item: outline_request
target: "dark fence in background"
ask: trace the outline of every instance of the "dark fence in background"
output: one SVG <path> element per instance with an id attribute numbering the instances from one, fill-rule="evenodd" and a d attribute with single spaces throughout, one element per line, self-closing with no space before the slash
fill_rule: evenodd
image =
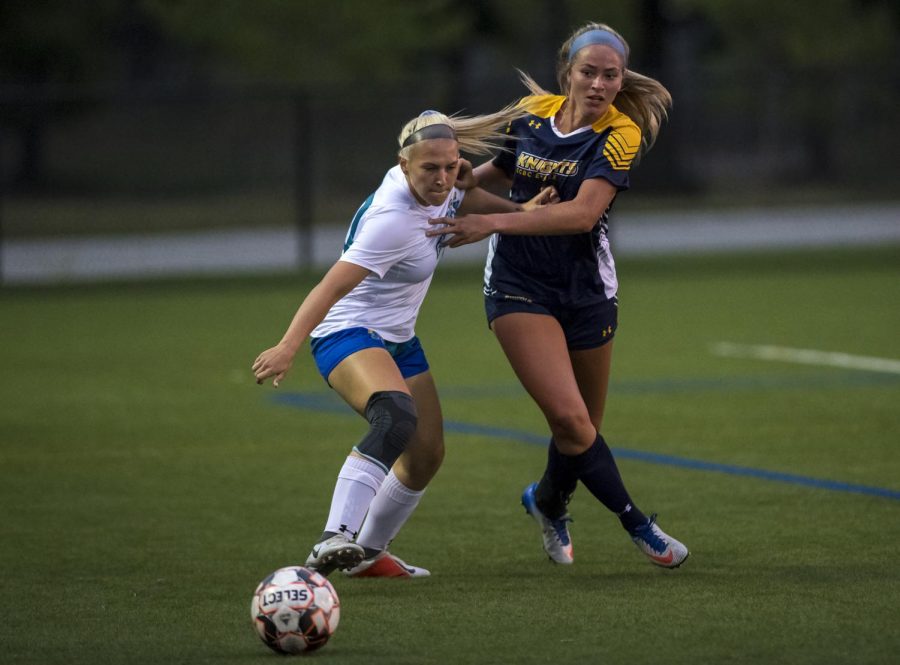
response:
<path id="1" fill-rule="evenodd" d="M 94 92 L 32 89 L 0 90 L 0 233 L 7 238 L 229 228 L 344 224 L 395 159 L 397 133 L 404 122 L 424 108 L 477 113 L 491 111 L 521 95 L 522 89 L 513 76 L 473 83 L 468 108 L 446 108 L 446 99 L 427 97 L 415 83 L 376 90 L 209 89 L 202 91 L 151 90 Z M 720 201 L 773 204 L 802 190 L 827 197 L 898 197 L 900 134 L 897 130 L 897 111 L 900 106 L 900 74 L 897 70 L 738 72 L 707 69 L 681 73 L 672 88 L 676 105 L 655 149 L 634 172 L 635 204 L 697 207 Z"/>

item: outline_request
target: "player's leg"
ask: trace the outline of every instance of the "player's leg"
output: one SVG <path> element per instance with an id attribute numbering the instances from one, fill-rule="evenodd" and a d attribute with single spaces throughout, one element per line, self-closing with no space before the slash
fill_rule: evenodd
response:
<path id="1" fill-rule="evenodd" d="M 402 455 L 398 458 L 373 500 L 356 542 L 365 548 L 366 559 L 357 567 L 346 572 L 355 577 L 424 577 L 430 574 L 426 569 L 408 564 L 386 549 L 408 520 L 422 499 L 426 487 L 439 469 L 444 457 L 443 422 L 439 399 L 431 373 L 427 371 L 405 379 L 417 406 L 418 420 L 417 429 Z"/>
<path id="2" fill-rule="evenodd" d="M 529 485 L 523 493 L 522 503 L 541 528 L 544 548 L 552 561 L 569 565 L 573 560 L 573 549 L 568 527 L 566 505 L 579 477 L 568 464 L 564 464 L 563 451 L 575 456 L 590 447 L 597 434 L 578 388 L 570 362 L 564 333 L 558 321 L 552 316 L 530 312 L 515 312 L 501 315 L 493 320 L 492 328 L 520 382 L 542 411 L 551 429 L 552 437 L 548 451 L 548 463 L 540 482 Z"/>
<path id="3" fill-rule="evenodd" d="M 579 477 L 585 485 L 606 507 L 615 512 L 637 546 L 653 563 L 666 567 L 677 567 L 688 557 L 688 550 L 683 544 L 661 531 L 655 523 L 655 516 L 648 518 L 634 506 L 622 480 L 613 456 L 603 437 L 598 434 L 597 440 L 590 450 L 582 455 L 582 461 L 578 463 L 582 470 Z M 570 351 L 570 357 L 578 385 L 594 424 L 600 432 L 608 389 L 612 357 L 613 341 L 609 340 L 601 346 L 585 350 Z"/>
<path id="4" fill-rule="evenodd" d="M 602 436 L 597 433 L 591 447 L 576 456 L 566 456 L 564 463 L 578 469 L 579 480 L 610 510 L 617 515 L 625 528 L 630 530 L 646 522 L 647 518 L 634 505 L 625 487 L 611 451 Z M 608 387 L 612 354 L 612 341 L 590 349 L 570 351 L 569 355 L 575 377 L 592 422 L 598 432 L 602 419 Z"/>
<path id="5" fill-rule="evenodd" d="M 443 461 L 445 453 L 442 410 L 434 380 L 430 370 L 406 379 L 407 386 L 416 403 L 419 415 L 418 425 L 414 436 L 403 455 L 398 459 L 393 468 L 398 479 L 407 487 L 415 491 L 423 491 L 439 469 Z"/>
<path id="6" fill-rule="evenodd" d="M 570 309 L 560 312 L 563 318 L 571 365 L 583 399 L 598 435 L 590 448 L 578 456 L 562 460 L 579 470 L 579 479 L 606 507 L 617 515 L 625 528 L 630 531 L 647 522 L 647 517 L 636 508 L 625 487 L 615 461 L 607 444 L 600 434 L 610 378 L 615 333 L 617 328 L 617 304 L 614 299 L 605 302 L 576 309 Z"/>
<path id="7" fill-rule="evenodd" d="M 578 386 L 571 364 L 563 330 L 558 321 L 549 315 L 526 312 L 513 312 L 493 319 L 492 329 L 520 382 L 542 411 L 550 428 L 556 447 L 566 455 L 577 455 L 588 449 L 594 440 L 596 432 Z"/>
<path id="8" fill-rule="evenodd" d="M 547 461 L 544 473 L 539 482 L 526 488 L 522 499 L 527 509 L 529 504 L 540 505 L 545 516 L 556 519 L 567 518 L 567 506 L 577 486 L 578 475 L 572 469 L 567 456 L 563 455 L 555 444 L 555 440 L 551 440 L 547 453 Z M 602 347 L 605 351 L 596 358 L 590 356 L 586 358 L 581 352 L 570 352 L 569 354 L 577 385 L 588 411 L 589 417 L 596 431 L 600 431 L 610 375 L 612 341 Z"/>
<path id="9" fill-rule="evenodd" d="M 601 430 L 602 421 L 608 388 L 611 364 L 612 341 L 602 347 L 603 352 L 596 356 L 576 351 L 570 351 L 569 355 L 577 384 L 588 411 L 589 417 L 597 433 Z M 561 453 L 552 439 L 548 448 L 547 463 L 543 477 L 535 489 L 547 514 L 552 517 L 558 517 L 565 514 L 567 505 L 577 486 L 577 475 L 572 472 L 567 457 Z"/>
<path id="10" fill-rule="evenodd" d="M 520 380 L 542 410 L 553 432 L 553 444 L 548 452 L 548 465 L 540 482 L 527 488 L 523 496 L 523 503 L 532 515 L 539 514 L 543 519 L 545 547 L 553 560 L 562 563 L 571 563 L 571 540 L 568 550 L 552 547 L 554 530 L 560 542 L 566 542 L 565 505 L 577 478 L 610 510 L 615 513 L 643 552 L 662 545 L 665 552 L 660 558 L 649 555 L 656 564 L 679 565 L 688 552 L 674 538 L 662 543 L 664 534 L 635 507 L 623 483 L 611 451 L 595 426 L 601 419 L 607 389 L 611 358 L 611 348 L 608 343 L 590 349 L 571 353 L 568 348 L 572 341 L 571 328 L 565 332 L 555 317 L 518 313 L 499 317 L 492 323 L 495 333 Z M 587 408 L 586 397 L 592 400 L 592 408 Z M 577 398 L 570 393 L 573 385 Z"/>
<path id="11" fill-rule="evenodd" d="M 591 420 L 597 432 L 602 431 L 602 423 L 608 391 L 612 361 L 613 340 L 596 349 L 582 350 L 570 350 L 569 355 L 578 387 L 588 411 Z"/>
<path id="12" fill-rule="evenodd" d="M 347 457 L 339 473 L 324 531 L 312 549 L 306 565 L 327 574 L 336 568 L 351 568 L 364 558 L 364 549 L 352 541 L 358 532 L 371 502 L 390 468 L 403 451 L 415 431 L 417 418 L 415 404 L 393 359 L 384 347 L 372 346 L 353 351 L 340 360 L 327 375 L 329 383 L 349 405 L 364 416 L 370 425 L 368 432 Z M 358 336 L 355 342 L 349 342 L 351 347 L 362 338 Z"/>
<path id="13" fill-rule="evenodd" d="M 347 571 L 349 576 L 376 577 L 423 577 L 431 574 L 426 569 L 408 565 L 386 549 L 417 507 L 428 484 L 440 467 L 444 456 L 443 423 L 440 402 L 424 351 L 417 336 L 401 344 L 388 344 L 388 348 L 398 366 L 417 407 L 418 419 L 416 431 L 403 454 L 398 458 L 375 497 L 356 542 L 365 548 L 366 558 L 358 567 Z"/>

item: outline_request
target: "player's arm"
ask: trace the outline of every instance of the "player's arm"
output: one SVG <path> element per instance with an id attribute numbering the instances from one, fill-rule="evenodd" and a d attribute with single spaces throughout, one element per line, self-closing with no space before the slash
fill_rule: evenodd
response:
<path id="1" fill-rule="evenodd" d="M 548 206 L 540 207 L 534 210 L 501 214 L 470 214 L 455 218 L 440 218 L 429 220 L 430 224 L 439 225 L 426 233 L 430 236 L 453 234 L 446 243 L 450 248 L 477 242 L 494 233 L 514 235 L 562 235 L 589 232 L 617 194 L 617 188 L 604 178 L 592 178 L 582 183 L 575 199 Z"/>
<path id="2" fill-rule="evenodd" d="M 544 187 L 533 199 L 521 204 L 515 203 L 506 198 L 498 196 L 479 187 L 467 191 L 459 210 L 460 214 L 481 213 L 481 214 L 519 212 L 532 210 L 539 207 L 557 202 L 559 197 L 554 187 Z"/>
<path id="3" fill-rule="evenodd" d="M 503 170 L 491 161 L 486 162 L 475 168 L 468 160 L 460 158 L 460 169 L 455 186 L 459 189 L 470 191 L 477 187 L 499 194 L 508 190 L 511 185 L 512 180 Z"/>
<path id="4" fill-rule="evenodd" d="M 476 185 L 492 192 L 496 193 L 508 191 L 512 183 L 512 180 L 503 169 L 498 166 L 492 161 L 488 161 L 473 169 L 473 177 Z"/>
<path id="5" fill-rule="evenodd" d="M 276 389 L 291 367 L 295 354 L 311 332 L 325 317 L 331 307 L 354 288 L 369 274 L 369 270 L 361 266 L 344 261 L 337 261 L 316 286 L 311 290 L 298 309 L 282 339 L 277 345 L 261 353 L 252 364 L 252 369 L 258 384 L 263 383 L 268 377 L 274 377 L 273 384 Z"/>

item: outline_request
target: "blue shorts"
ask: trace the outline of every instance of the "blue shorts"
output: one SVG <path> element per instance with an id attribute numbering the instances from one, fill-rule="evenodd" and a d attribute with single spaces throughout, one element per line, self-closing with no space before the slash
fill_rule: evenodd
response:
<path id="1" fill-rule="evenodd" d="M 367 348 L 384 348 L 390 353 L 405 379 L 427 371 L 429 366 L 419 340 L 416 336 L 404 342 L 399 343 L 387 342 L 377 332 L 361 327 L 355 327 L 320 337 L 311 337 L 311 350 L 319 372 L 327 382 L 329 375 L 339 363 L 352 354 Z"/>
<path id="2" fill-rule="evenodd" d="M 545 305 L 529 300 L 517 298 L 508 298 L 498 292 L 495 296 L 485 296 L 485 307 L 489 326 L 497 318 L 505 314 L 520 312 L 553 316 L 559 323 L 564 333 L 568 349 L 573 351 L 597 348 L 612 340 L 617 328 L 617 299 L 613 299 L 592 305 L 577 308 Z"/>

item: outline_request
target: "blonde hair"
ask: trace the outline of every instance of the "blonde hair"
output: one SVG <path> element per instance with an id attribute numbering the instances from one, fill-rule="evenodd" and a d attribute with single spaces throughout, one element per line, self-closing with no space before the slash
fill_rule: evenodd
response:
<path id="1" fill-rule="evenodd" d="M 511 137 L 506 133 L 506 126 L 514 120 L 524 116 L 526 112 L 520 101 L 509 105 L 494 113 L 475 116 L 449 116 L 436 111 L 426 111 L 406 123 L 398 136 L 399 156 L 408 159 L 415 142 L 404 147 L 405 140 L 415 132 L 432 125 L 447 125 L 453 129 L 461 152 L 477 155 L 490 155 L 499 145 Z"/>
<path id="2" fill-rule="evenodd" d="M 620 40 L 624 49 L 623 76 L 622 86 L 613 103 L 615 107 L 633 120 L 642 131 L 641 153 L 648 151 L 656 141 L 662 123 L 668 116 L 668 110 L 672 105 L 672 96 L 662 84 L 654 79 L 628 69 L 628 60 L 630 53 L 630 47 L 624 38 L 615 30 L 603 23 L 590 22 L 579 28 L 563 43 L 558 52 L 556 72 L 561 93 L 566 94 L 572 63 L 568 57 L 572 44 L 580 35 L 593 30 L 602 30 L 610 33 Z M 526 85 L 534 95 L 549 94 L 528 76 L 520 72 Z"/>

